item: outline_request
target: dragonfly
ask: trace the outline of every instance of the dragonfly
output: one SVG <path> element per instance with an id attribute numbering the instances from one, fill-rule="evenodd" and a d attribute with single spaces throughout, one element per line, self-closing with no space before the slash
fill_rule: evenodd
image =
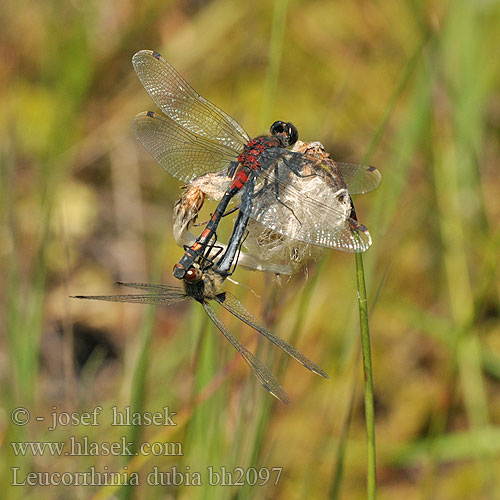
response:
<path id="1" fill-rule="evenodd" d="M 286 221 L 287 227 L 282 229 L 281 234 L 251 218 L 244 243 L 247 251 L 238 253 L 237 265 L 249 269 L 289 275 L 302 268 L 310 261 L 318 260 L 328 248 L 323 246 L 313 245 L 282 234 L 295 235 L 301 230 L 300 226 L 310 227 L 316 223 L 319 215 L 303 209 L 291 195 L 295 193 L 300 193 L 301 198 L 314 196 L 316 200 L 342 215 L 339 224 L 347 225 L 346 215 L 357 218 L 351 195 L 367 193 L 378 187 L 381 179 L 380 173 L 373 167 L 362 167 L 358 165 L 335 162 L 320 142 L 303 142 L 298 140 L 293 147 L 293 151 L 302 153 L 311 161 L 308 166 L 310 175 L 292 176 L 293 193 L 290 188 L 284 190 L 282 204 L 275 205 L 273 219 Z M 197 177 L 186 186 L 184 193 L 174 208 L 174 237 L 179 246 L 192 245 L 197 238 L 188 230 L 190 224 L 194 222 L 206 199 L 220 200 L 230 180 L 226 172 L 214 172 Z M 268 191 L 258 198 L 260 204 L 266 203 L 273 207 L 273 194 Z M 296 217 L 288 217 L 287 207 L 291 205 L 295 206 Z M 223 250 L 228 247 L 217 241 L 217 246 Z"/>
<path id="2" fill-rule="evenodd" d="M 201 176 L 185 187 L 185 191 L 174 206 L 173 225 L 173 236 L 179 247 L 191 247 L 196 241 L 196 236 L 190 232 L 190 226 L 194 225 L 206 199 L 220 199 L 226 189 L 221 191 L 221 181 L 226 185 L 225 180 L 230 181 L 224 174 L 222 180 L 217 173 Z M 278 275 L 291 275 L 294 269 L 287 263 L 270 262 L 266 254 L 262 259 L 258 252 L 251 252 L 239 251 L 235 265 L 251 270 L 265 271 Z M 213 247 L 209 246 L 207 251 L 201 258 L 207 262 L 213 262 L 220 253 L 226 252 L 228 247 L 218 240 Z M 244 242 L 248 242 L 249 233 Z"/>
<path id="3" fill-rule="evenodd" d="M 208 316 L 218 329 L 239 353 L 250 367 L 259 381 L 271 394 L 284 403 L 289 403 L 289 397 L 280 383 L 267 366 L 263 363 L 236 338 L 227 328 L 210 305 L 211 301 L 216 302 L 232 314 L 255 330 L 311 371 L 325 378 L 330 378 L 319 366 L 309 359 L 295 347 L 276 335 L 259 323 L 256 319 L 234 295 L 222 288 L 224 278 L 221 274 L 210 268 L 204 270 L 197 261 L 187 272 L 183 281 L 184 287 L 155 284 L 117 282 L 118 285 L 137 289 L 147 293 L 135 294 L 103 295 L 85 296 L 79 295 L 72 298 L 91 300 L 162 305 L 174 304 L 191 299 L 200 303 Z"/>
<path id="4" fill-rule="evenodd" d="M 157 51 L 143 50 L 134 55 L 132 60 L 135 71 L 147 92 L 164 114 L 158 114 L 152 111 L 137 114 L 132 123 L 132 128 L 137 138 L 163 168 L 180 180 L 187 183 L 204 174 L 226 171 L 231 179 L 230 183 L 205 229 L 193 245 L 185 249 L 185 254 L 174 268 L 174 277 L 182 279 L 198 257 L 204 253 L 211 239 L 216 238 L 216 229 L 230 201 L 245 188 L 240 207 L 240 225 L 233 229 L 233 237 L 244 235 L 242 229 L 250 217 L 277 232 L 304 242 L 351 252 L 366 250 L 372 244 L 368 229 L 356 220 L 320 203 L 313 196 L 303 197 L 290 184 L 290 174 L 302 178 L 304 171 L 310 171 L 311 159 L 287 149 L 299 139 L 297 129 L 289 122 L 277 121 L 272 124 L 269 136 L 259 136 L 252 139 L 238 122 L 195 91 L 173 67 Z M 312 226 L 301 224 L 302 229 L 288 235 L 285 221 L 276 220 L 272 215 L 277 204 L 283 204 L 282 196 L 288 190 L 290 199 L 309 213 L 321 215 Z M 376 180 L 378 171 L 372 167 L 360 167 L 366 176 Z M 287 206 L 287 218 L 295 217 L 295 206 Z M 224 268 L 228 267 L 233 252 L 226 253 Z M 233 241 L 233 248 L 238 247 L 239 241 Z"/>

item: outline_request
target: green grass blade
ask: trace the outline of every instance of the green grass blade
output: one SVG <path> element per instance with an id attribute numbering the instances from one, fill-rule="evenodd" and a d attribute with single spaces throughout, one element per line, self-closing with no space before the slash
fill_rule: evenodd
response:
<path id="1" fill-rule="evenodd" d="M 362 253 L 356 253 L 356 271 L 361 338 L 364 378 L 364 392 L 367 445 L 367 500 L 373 500 L 376 498 L 376 465 L 375 432 L 373 380 L 368 315 L 368 307 Z"/>

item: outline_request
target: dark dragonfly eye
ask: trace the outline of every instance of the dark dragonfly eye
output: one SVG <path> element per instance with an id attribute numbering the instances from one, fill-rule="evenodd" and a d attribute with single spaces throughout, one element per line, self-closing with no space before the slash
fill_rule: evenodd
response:
<path id="1" fill-rule="evenodd" d="M 289 139 L 289 145 L 294 145 L 297 141 L 299 136 L 297 128 L 291 123 L 287 123 L 288 127 L 287 134 Z"/>
<path id="2" fill-rule="evenodd" d="M 191 284 L 195 283 L 201 279 L 202 275 L 201 271 L 200 270 L 195 268 L 196 267 L 191 267 L 186 273 L 184 277 L 185 281 Z"/>
<path id="3" fill-rule="evenodd" d="M 281 136 L 287 146 L 293 145 L 298 139 L 298 132 L 296 128 L 292 123 L 288 122 L 280 121 L 276 121 L 271 125 L 270 130 L 271 134 L 274 136 L 278 135 Z"/>
<path id="4" fill-rule="evenodd" d="M 274 135 L 282 134 L 284 131 L 287 124 L 286 122 L 280 121 L 276 121 L 271 125 L 270 130 L 271 134 Z"/>

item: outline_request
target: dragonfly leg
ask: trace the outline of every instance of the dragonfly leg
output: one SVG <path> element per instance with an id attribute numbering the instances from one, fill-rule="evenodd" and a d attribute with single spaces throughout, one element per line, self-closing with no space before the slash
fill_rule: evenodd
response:
<path id="1" fill-rule="evenodd" d="M 296 167 L 292 162 L 288 162 L 286 158 L 283 158 L 283 162 L 289 170 L 290 170 L 297 176 L 301 178 L 305 178 L 312 177 L 316 176 L 317 174 L 313 172 L 306 174 L 302 173 L 299 168 Z M 317 163 L 321 163 L 318 160 Z"/>
<path id="2" fill-rule="evenodd" d="M 192 223 L 192 226 L 195 227 L 206 226 L 209 221 L 210 220 L 204 220 L 206 221 Z"/>
<path id="3" fill-rule="evenodd" d="M 223 250 L 222 246 L 216 244 L 217 242 L 217 236 L 215 232 L 214 235 L 213 242 L 209 244 L 202 255 L 200 255 L 200 259 L 203 263 L 202 267 L 204 270 L 210 268 L 215 264 L 215 260 L 220 254 Z M 211 255 L 214 250 L 215 249 L 214 255 Z"/>
<path id="4" fill-rule="evenodd" d="M 239 205 L 223 213 L 221 217 L 225 217 L 235 212 L 240 208 Z M 206 220 L 202 222 L 197 222 L 192 224 L 193 227 L 206 226 L 213 215 L 213 213 L 212 213 L 209 220 Z"/>
<path id="5" fill-rule="evenodd" d="M 353 201 L 351 196 L 349 196 L 349 197 L 351 204 L 351 211 L 350 218 L 354 219 L 356 221 L 358 220 L 357 217 L 356 211 L 354 206 Z"/>
<path id="6" fill-rule="evenodd" d="M 294 210 L 281 200 L 279 190 L 278 171 L 278 167 L 277 165 L 273 168 L 275 168 L 275 177 L 274 181 L 275 195 L 277 201 L 288 209 L 292 214 L 300 225 L 302 223 L 295 213 Z"/>
<path id="7" fill-rule="evenodd" d="M 240 207 L 239 205 L 225 212 L 222 216 L 223 217 L 225 217 L 237 211 Z"/>

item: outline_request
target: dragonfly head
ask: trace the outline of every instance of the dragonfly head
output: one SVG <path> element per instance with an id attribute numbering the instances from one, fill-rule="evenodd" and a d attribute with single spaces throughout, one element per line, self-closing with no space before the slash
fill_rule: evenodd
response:
<path id="1" fill-rule="evenodd" d="M 195 265 L 188 269 L 185 274 L 183 279 L 186 283 L 190 284 L 194 284 L 198 282 L 202 279 L 202 272 L 197 264 L 195 264 Z"/>
<path id="2" fill-rule="evenodd" d="M 296 127 L 292 123 L 288 122 L 280 121 L 276 121 L 270 126 L 270 131 L 273 136 L 277 136 L 281 138 L 283 142 L 285 147 L 291 146 L 297 142 L 299 135 Z"/>
<path id="3" fill-rule="evenodd" d="M 184 277 L 184 287 L 187 295 L 193 298 L 197 301 L 203 303 L 207 302 L 207 300 L 214 299 L 223 292 L 221 288 L 224 280 L 224 277 L 212 269 L 207 269 L 201 270 L 200 265 L 196 263 L 191 267 L 189 268 Z"/>

